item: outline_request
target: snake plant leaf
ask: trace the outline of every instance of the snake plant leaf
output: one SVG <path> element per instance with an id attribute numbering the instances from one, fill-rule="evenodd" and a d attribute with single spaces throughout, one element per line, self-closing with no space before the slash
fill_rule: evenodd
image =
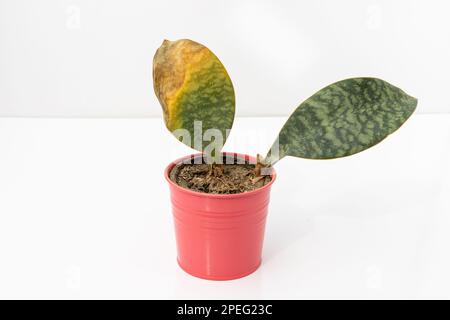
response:
<path id="1" fill-rule="evenodd" d="M 334 83 L 320 90 L 301 104 L 293 113 L 283 127 L 277 139 L 266 157 L 265 162 L 272 165 L 285 156 L 292 156 L 311 159 L 327 159 L 343 157 L 357 153 L 374 146 L 396 130 L 411 116 L 417 105 L 417 99 L 408 95 L 400 89 L 380 79 L 372 78 L 351 78 Z"/>
<path id="2" fill-rule="evenodd" d="M 162 107 L 166 127 L 179 139 L 180 130 L 188 133 L 188 139 L 183 138 L 182 142 L 201 152 L 210 142 L 202 136 L 203 132 L 214 130 L 209 140 L 220 142 L 219 150 L 225 142 L 233 123 L 235 110 L 235 94 L 231 80 L 226 70 L 218 58 L 207 47 L 188 39 L 173 41 L 165 40 L 156 52 L 153 61 L 153 78 L 154 90 Z"/>

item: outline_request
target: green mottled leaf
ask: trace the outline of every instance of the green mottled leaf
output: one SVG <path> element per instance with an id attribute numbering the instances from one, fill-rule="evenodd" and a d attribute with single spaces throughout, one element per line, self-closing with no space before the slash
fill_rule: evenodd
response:
<path id="1" fill-rule="evenodd" d="M 177 138 L 182 137 L 182 141 L 189 146 L 200 151 L 204 150 L 207 145 L 218 143 L 217 151 L 221 148 L 233 123 L 235 110 L 235 97 L 232 82 L 226 70 L 218 58 L 206 47 L 196 42 L 186 39 L 172 42 L 166 39 L 156 53 L 153 62 L 153 80 L 155 92 L 163 109 L 164 118 L 166 126 Z M 185 132 L 189 137 L 184 137 Z"/>
<path id="2" fill-rule="evenodd" d="M 382 80 L 374 78 L 351 78 L 334 83 L 322 89 L 301 104 L 294 112 L 286 122 L 265 161 L 266 163 L 273 164 L 285 156 L 292 156 L 313 159 L 326 159 L 344 157 L 360 152 L 377 144 L 400 127 L 413 113 L 417 104 L 417 100 L 396 87 Z"/>

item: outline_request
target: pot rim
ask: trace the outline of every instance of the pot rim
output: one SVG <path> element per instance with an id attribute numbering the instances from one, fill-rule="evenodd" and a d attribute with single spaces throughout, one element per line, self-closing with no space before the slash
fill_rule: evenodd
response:
<path id="1" fill-rule="evenodd" d="M 186 159 L 194 157 L 201 156 L 203 153 L 195 153 L 179 158 L 176 160 L 171 162 L 166 168 L 164 172 L 165 178 L 169 184 L 177 189 L 178 191 L 195 196 L 207 198 L 231 199 L 236 198 L 248 197 L 265 191 L 270 188 L 273 183 L 276 179 L 276 170 L 272 167 L 271 177 L 271 181 L 265 185 L 260 188 L 250 191 L 233 194 L 222 194 L 206 193 L 194 191 L 180 186 L 171 180 L 169 176 L 170 172 L 174 166 Z M 236 156 L 240 158 L 249 159 L 254 161 L 257 159 L 254 157 L 249 155 L 232 152 L 222 152 L 222 154 L 227 155 Z"/>

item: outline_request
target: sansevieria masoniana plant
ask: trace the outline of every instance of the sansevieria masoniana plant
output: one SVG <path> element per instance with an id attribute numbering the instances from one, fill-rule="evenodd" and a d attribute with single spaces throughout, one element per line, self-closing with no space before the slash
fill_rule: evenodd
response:
<path id="1" fill-rule="evenodd" d="M 232 82 L 223 64 L 208 48 L 194 41 L 185 39 L 172 42 L 165 40 L 156 52 L 153 62 L 153 77 L 154 89 L 163 110 L 165 125 L 175 137 L 202 154 L 187 157 L 171 164 L 166 170 L 166 177 L 170 186 L 177 233 L 178 261 L 182 268 L 193 275 L 209 279 L 234 279 L 252 272 L 260 265 L 262 242 L 270 188 L 276 176 L 273 165 L 287 156 L 311 159 L 331 159 L 349 156 L 367 149 L 377 144 L 399 128 L 413 113 L 417 105 L 417 100 L 392 84 L 377 78 L 361 77 L 342 80 L 329 85 L 318 91 L 299 105 L 287 120 L 269 151 L 263 156 L 254 157 L 220 153 L 233 123 L 235 111 L 235 96 Z"/>
<path id="2" fill-rule="evenodd" d="M 361 77 L 341 80 L 320 90 L 303 102 L 296 108 L 283 127 L 277 139 L 265 158 L 259 159 L 266 165 L 272 165 L 284 157 L 289 156 L 312 159 L 330 159 L 348 156 L 360 152 L 377 144 L 397 129 L 409 118 L 416 108 L 417 100 L 388 82 L 375 78 Z M 191 40 L 184 39 L 172 42 L 165 40 L 155 55 L 153 65 L 154 89 L 162 107 L 166 126 L 177 138 L 187 145 L 208 155 L 215 150 L 218 155 L 226 139 L 233 123 L 235 111 L 235 98 L 233 85 L 225 68 L 218 58 L 206 47 Z M 213 161 L 222 159 L 207 158 Z"/>

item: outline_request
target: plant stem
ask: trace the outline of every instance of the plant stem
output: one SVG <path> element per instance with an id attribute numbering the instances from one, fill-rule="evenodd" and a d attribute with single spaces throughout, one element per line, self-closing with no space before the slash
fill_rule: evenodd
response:
<path id="1" fill-rule="evenodd" d="M 254 173 L 255 171 L 255 177 L 257 177 L 261 176 L 261 169 L 266 166 L 263 163 L 263 157 L 259 154 L 257 154 L 257 162 L 255 166 Z"/>
<path id="2" fill-rule="evenodd" d="M 209 164 L 209 169 L 208 176 L 211 176 L 218 177 L 222 176 L 224 172 L 224 168 L 223 164 L 211 163 L 213 164 Z"/>

